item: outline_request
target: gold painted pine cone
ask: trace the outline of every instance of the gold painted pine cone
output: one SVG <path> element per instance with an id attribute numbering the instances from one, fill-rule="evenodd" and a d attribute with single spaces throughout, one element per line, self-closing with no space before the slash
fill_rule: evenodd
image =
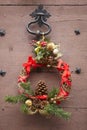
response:
<path id="1" fill-rule="evenodd" d="M 48 117 L 48 113 L 44 110 L 41 110 L 40 108 L 39 112 L 41 115 L 45 115 L 46 116 L 47 115 Z"/>
<path id="2" fill-rule="evenodd" d="M 28 112 L 29 115 L 33 115 L 37 113 L 39 111 L 37 109 L 34 111 L 33 112 L 30 108 Z"/>

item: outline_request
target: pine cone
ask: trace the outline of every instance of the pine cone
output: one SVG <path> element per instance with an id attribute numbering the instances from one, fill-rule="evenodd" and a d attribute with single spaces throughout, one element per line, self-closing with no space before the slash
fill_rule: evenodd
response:
<path id="1" fill-rule="evenodd" d="M 41 104 L 41 100 L 35 99 L 33 101 L 33 107 L 36 107 L 34 108 L 39 109 L 41 105 L 39 104 Z"/>
<path id="2" fill-rule="evenodd" d="M 45 105 L 47 105 L 48 102 L 46 101 L 42 101 L 38 99 L 35 99 L 33 100 L 32 109 L 34 108 L 37 109 L 43 109 Z"/>
<path id="3" fill-rule="evenodd" d="M 43 95 L 48 94 L 47 87 L 47 85 L 43 82 L 45 81 L 39 81 L 36 87 L 35 91 L 35 95 Z"/>

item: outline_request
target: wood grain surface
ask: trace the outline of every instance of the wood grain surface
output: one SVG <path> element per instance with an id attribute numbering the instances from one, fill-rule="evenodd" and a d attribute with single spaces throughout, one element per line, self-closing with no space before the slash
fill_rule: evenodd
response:
<path id="1" fill-rule="evenodd" d="M 14 1 L 9 0 L 5 1 L 6 0 L 0 0 L 0 28 L 6 29 L 6 34 L 4 37 L 0 37 L 0 70 L 3 70 L 7 72 L 5 76 L 3 77 L 0 76 L 0 130 L 64 130 L 86 130 L 87 128 L 87 64 L 87 9 L 87 0 L 64 0 L 66 1 L 61 0 L 57 1 L 57 0 L 52 1 L 52 0 L 43 2 L 38 0 L 37 1 L 33 0 L 32 1 L 26 0 L 12 0 Z M 22 63 L 27 60 L 28 55 L 32 55 L 32 48 L 30 44 L 29 44 L 34 37 L 26 31 L 26 25 L 33 19 L 28 15 L 38 6 L 31 6 L 39 3 L 43 3 L 48 12 L 52 15 L 48 21 L 52 27 L 52 31 L 48 37 L 53 41 L 61 44 L 61 50 L 63 54 L 63 60 L 67 62 L 70 66 L 72 73 L 72 79 L 73 81 L 72 90 L 68 99 L 61 104 L 61 105 L 66 111 L 70 111 L 72 114 L 71 119 L 68 121 L 58 118 L 54 117 L 50 119 L 45 118 L 39 115 L 29 116 L 25 115 L 20 112 L 20 104 L 14 105 L 9 104 L 4 101 L 4 97 L 7 95 L 17 95 L 17 78 L 22 67 Z M 36 81 L 37 83 L 40 78 L 45 80 L 50 88 L 53 86 L 58 86 L 58 79 L 56 73 L 49 73 L 34 73 L 31 77 L 32 86 L 35 87 Z M 79 75 L 75 73 L 76 67 L 80 67 L 82 71 Z M 79 29 L 81 35 L 75 35 L 74 30 Z M 17 4 L 32 4 L 29 6 L 20 6 Z M 62 6 L 62 5 L 66 4 L 70 5 L 75 4 L 72 6 Z M 81 4 L 83 6 L 73 6 Z M 12 5 L 7 5 L 6 4 L 14 4 Z M 59 3 L 61 6 L 58 6 Z M 1 4 L 5 4 L 4 6 Z"/>
<path id="2" fill-rule="evenodd" d="M 76 5 L 74 6 L 79 5 L 83 5 L 87 4 L 87 0 L 55 0 L 51 1 L 53 0 L 47 0 L 49 1 L 45 0 L 44 1 L 42 0 L 0 0 L 0 4 L 18 4 L 16 5 L 20 4 L 18 5 L 27 4 L 34 5 L 38 4 L 51 5 Z"/>

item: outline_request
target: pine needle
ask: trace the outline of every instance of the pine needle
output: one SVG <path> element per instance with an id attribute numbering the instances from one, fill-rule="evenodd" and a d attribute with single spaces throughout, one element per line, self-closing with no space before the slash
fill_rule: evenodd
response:
<path id="1" fill-rule="evenodd" d="M 32 95 L 33 95 L 33 91 L 30 86 L 30 82 L 25 82 L 27 83 L 21 83 L 21 85 L 25 90 L 26 93 Z"/>
<path id="2" fill-rule="evenodd" d="M 30 82 L 25 82 L 27 83 L 22 83 L 20 84 L 24 89 L 29 90 L 30 88 Z"/>
<path id="3" fill-rule="evenodd" d="M 59 89 L 57 88 L 52 88 L 52 90 L 48 93 L 48 97 L 51 98 L 53 98 L 57 93 L 58 95 Z"/>
<path id="4" fill-rule="evenodd" d="M 26 105 L 27 104 L 22 104 L 21 107 L 21 111 L 24 113 L 28 114 L 28 110 L 29 112 L 28 108 L 29 109 Z"/>
<path id="5" fill-rule="evenodd" d="M 69 112 L 65 112 L 63 109 L 58 107 L 57 105 L 53 104 L 48 104 L 47 107 L 46 105 L 44 109 L 48 112 L 46 113 L 48 113 L 55 116 L 64 118 L 65 119 L 69 119 L 69 118 L 71 114 Z"/>
<path id="6" fill-rule="evenodd" d="M 15 103 L 15 104 L 19 102 L 25 102 L 27 98 L 26 97 L 26 96 L 22 94 L 23 95 L 13 96 L 7 96 L 5 97 L 5 101 L 11 103 Z"/>
<path id="7" fill-rule="evenodd" d="M 5 99 L 5 101 L 11 103 L 15 103 L 15 105 L 18 101 L 18 96 L 6 96 Z"/>

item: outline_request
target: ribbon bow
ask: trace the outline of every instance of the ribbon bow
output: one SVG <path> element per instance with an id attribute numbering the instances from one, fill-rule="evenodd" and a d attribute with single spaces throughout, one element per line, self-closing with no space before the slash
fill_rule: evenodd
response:
<path id="1" fill-rule="evenodd" d="M 31 67 L 37 68 L 35 67 L 40 67 L 41 65 L 36 63 L 36 60 L 33 59 L 31 55 L 30 57 L 29 55 L 28 62 L 24 63 L 23 66 L 28 74 L 30 73 L 30 71 Z"/>

